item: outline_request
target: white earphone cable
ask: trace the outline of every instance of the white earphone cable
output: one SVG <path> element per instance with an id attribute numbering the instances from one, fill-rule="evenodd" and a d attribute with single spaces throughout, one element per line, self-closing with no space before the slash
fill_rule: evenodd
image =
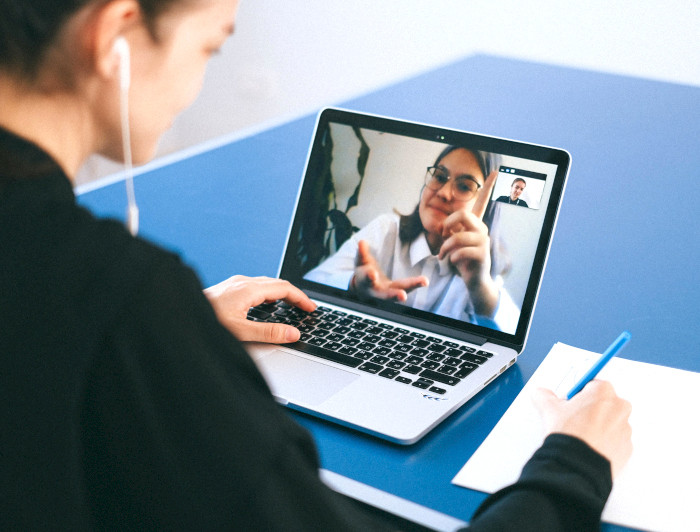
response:
<path id="1" fill-rule="evenodd" d="M 131 234 L 135 236 L 138 232 L 139 220 L 139 213 L 135 198 L 133 178 L 133 168 L 130 132 L 129 105 L 130 71 L 130 57 L 128 45 L 125 40 L 116 42 L 120 59 L 119 71 L 120 73 L 120 115 L 124 163 L 126 174 L 125 182 L 127 195 L 127 217 L 126 224 Z"/>

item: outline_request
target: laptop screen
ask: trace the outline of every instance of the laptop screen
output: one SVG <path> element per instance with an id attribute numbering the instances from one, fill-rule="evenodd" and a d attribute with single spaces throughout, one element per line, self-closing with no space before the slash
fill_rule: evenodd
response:
<path id="1" fill-rule="evenodd" d="M 569 165 L 569 155 L 562 150 L 335 109 L 326 109 L 320 114 L 287 245 L 280 276 L 316 294 L 328 296 L 360 310 L 367 310 L 429 329 L 431 324 L 521 347 L 525 342 Z"/>

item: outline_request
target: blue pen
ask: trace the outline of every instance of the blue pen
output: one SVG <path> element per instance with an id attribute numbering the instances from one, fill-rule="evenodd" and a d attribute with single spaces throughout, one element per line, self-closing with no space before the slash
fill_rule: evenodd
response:
<path id="1" fill-rule="evenodd" d="M 591 380 L 593 380 L 602 369 L 627 343 L 631 338 L 631 334 L 627 331 L 623 331 L 620 335 L 606 350 L 603 354 L 571 390 L 567 396 L 567 400 L 569 400 L 582 390 Z"/>

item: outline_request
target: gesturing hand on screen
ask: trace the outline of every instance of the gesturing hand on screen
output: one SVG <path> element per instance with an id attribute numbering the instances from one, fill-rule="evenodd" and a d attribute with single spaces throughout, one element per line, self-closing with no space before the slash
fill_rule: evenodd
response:
<path id="1" fill-rule="evenodd" d="M 370 297 L 401 302 L 405 302 L 407 298 L 407 293 L 416 288 L 428 286 L 428 280 L 425 276 L 421 276 L 392 280 L 383 272 L 370 250 L 369 245 L 365 240 L 359 240 L 355 271 L 350 288 L 360 296 L 366 298 Z"/>

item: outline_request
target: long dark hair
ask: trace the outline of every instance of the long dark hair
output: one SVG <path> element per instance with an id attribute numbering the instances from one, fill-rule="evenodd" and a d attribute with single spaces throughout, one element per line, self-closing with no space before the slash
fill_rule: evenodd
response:
<path id="1" fill-rule="evenodd" d="M 81 9 L 91 4 L 106 4 L 110 0 L 0 0 L 0 71 L 17 76 L 26 81 L 32 81 L 37 77 L 47 53 L 55 41 L 66 22 Z M 153 38 L 157 40 L 156 21 L 160 15 L 175 5 L 193 0 L 138 0 L 146 25 Z"/>
<path id="2" fill-rule="evenodd" d="M 458 149 L 463 149 L 468 151 L 473 154 L 477 161 L 483 176 L 486 178 L 498 164 L 498 157 L 492 153 L 475 150 L 465 146 L 457 145 L 448 145 L 438 156 L 435 161 L 433 166 L 437 166 L 444 158 L 452 152 Z M 407 215 L 400 215 L 399 230 L 399 238 L 402 243 L 409 243 L 419 236 L 424 229 L 420 219 L 419 208 L 419 204 L 417 204 L 413 212 Z"/>

